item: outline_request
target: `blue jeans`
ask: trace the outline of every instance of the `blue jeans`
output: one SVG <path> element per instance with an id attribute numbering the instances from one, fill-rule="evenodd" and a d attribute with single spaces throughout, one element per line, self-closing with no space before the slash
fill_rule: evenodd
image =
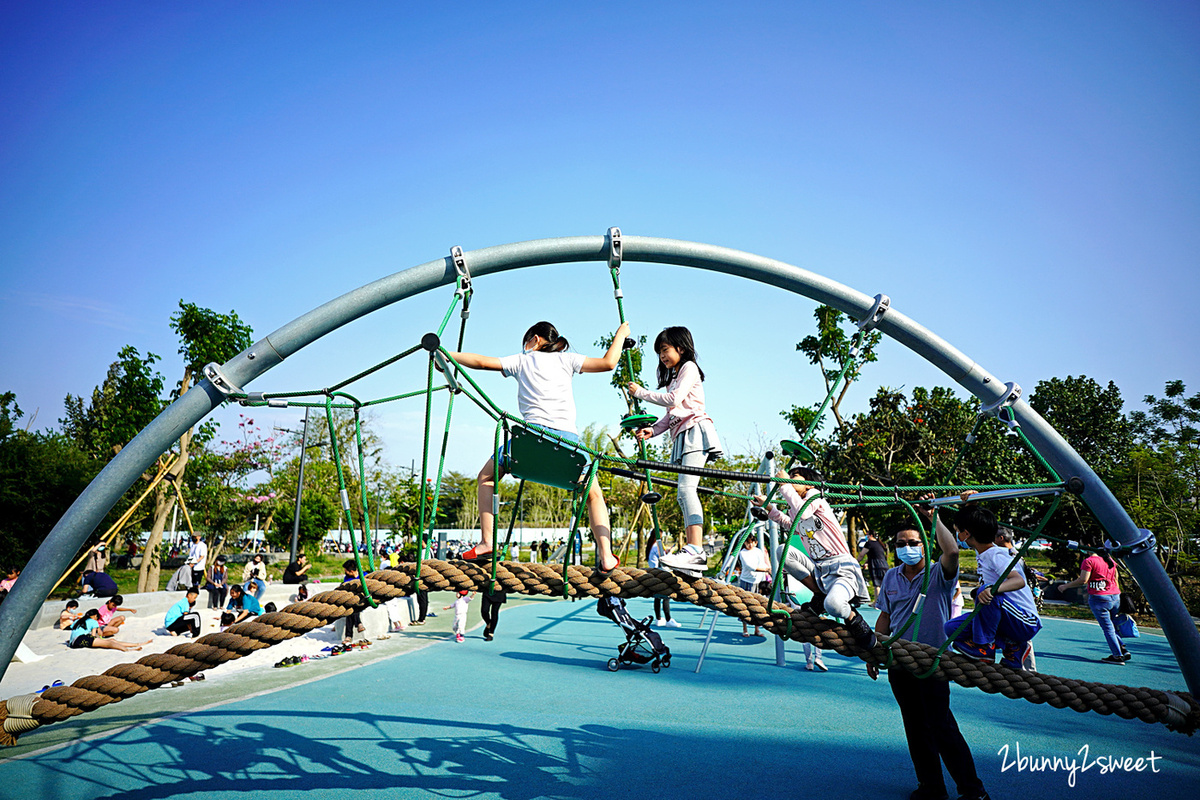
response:
<path id="1" fill-rule="evenodd" d="M 958 640 L 969 640 L 978 645 L 996 644 L 1002 646 L 1006 644 L 1020 645 L 1031 640 L 1041 628 L 1040 619 L 1029 619 L 1008 604 L 1002 596 L 994 597 L 992 602 L 978 606 L 979 610 L 967 628 L 957 636 Z M 945 625 L 944 629 L 947 636 L 953 636 L 960 624 L 969 617 L 969 613 L 965 613 L 948 621 Z"/>
<path id="2" fill-rule="evenodd" d="M 250 578 L 244 585 L 244 590 L 248 593 L 253 593 L 256 600 L 261 600 L 266 588 L 265 582 L 257 578 Z"/>
<path id="3" fill-rule="evenodd" d="M 1098 622 L 1113 656 L 1120 657 L 1123 649 L 1121 639 L 1116 630 L 1115 617 L 1119 614 L 1120 594 L 1116 594 L 1102 595 L 1093 594 L 1088 596 L 1088 605 Z"/>

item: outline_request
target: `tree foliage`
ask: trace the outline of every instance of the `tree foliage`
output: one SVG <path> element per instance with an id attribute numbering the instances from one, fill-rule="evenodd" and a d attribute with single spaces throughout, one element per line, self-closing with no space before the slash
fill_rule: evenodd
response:
<path id="1" fill-rule="evenodd" d="M 153 367 L 161 359 L 153 353 L 141 354 L 134 346 L 125 346 L 119 351 L 117 360 L 110 365 L 104 382 L 95 388 L 86 404 L 81 396 L 67 395 L 64 402 L 66 416 L 59 420 L 63 433 L 75 442 L 82 451 L 105 463 L 115 455 L 160 413 L 164 405 L 161 395 L 163 390 L 163 377 Z"/>

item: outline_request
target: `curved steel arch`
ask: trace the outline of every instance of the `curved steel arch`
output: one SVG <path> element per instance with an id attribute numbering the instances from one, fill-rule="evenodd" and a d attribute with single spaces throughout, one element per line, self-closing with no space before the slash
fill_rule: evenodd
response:
<path id="1" fill-rule="evenodd" d="M 62 568 L 77 552 L 122 494 L 188 429 L 218 407 L 225 397 L 209 380 L 202 380 L 163 412 L 107 465 L 62 517 L 38 549 L 0 611 L 0 677 Z M 447 257 L 404 270 L 351 291 L 282 326 L 221 366 L 227 380 L 242 388 L 295 352 L 343 325 L 396 302 L 455 281 L 454 261 Z M 774 285 L 861 318 L 871 310 L 874 298 L 831 280 L 783 262 L 719 246 L 652 237 L 622 236 L 622 261 L 662 263 L 716 271 Z M 1018 401 L 1013 409 L 1027 436 L 1060 475 L 1083 480 L 1083 499 L 1110 535 L 1123 544 L 1142 542 L 1148 533 L 1139 530 L 1105 485 L 1066 441 L 1024 401 Z M 1193 694 L 1200 696 L 1200 634 L 1151 547 L 1146 547 L 1125 559 L 1153 607 Z M 490 247 L 463 254 L 473 278 L 525 267 L 574 262 L 608 261 L 610 240 L 605 236 L 581 236 L 537 240 Z M 876 327 L 927 360 L 987 405 L 1003 396 L 1004 384 L 940 337 L 891 308 Z"/>

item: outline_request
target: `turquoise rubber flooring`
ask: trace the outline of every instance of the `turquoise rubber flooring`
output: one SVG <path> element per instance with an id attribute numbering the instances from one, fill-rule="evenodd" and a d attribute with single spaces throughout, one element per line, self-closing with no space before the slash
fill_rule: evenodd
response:
<path id="1" fill-rule="evenodd" d="M 906 798 L 915 784 L 896 705 L 884 678 L 872 683 L 861 663 L 827 653 L 828 673 L 806 672 L 800 645 L 788 644 L 788 666 L 775 667 L 773 640 L 743 639 L 739 623 L 721 618 L 701 674 L 693 673 L 703 640 L 699 609 L 676 605 L 675 616 L 685 627 L 663 631 L 674 657 L 671 668 L 654 675 L 647 667 L 609 672 L 604 665 L 625 637 L 616 626 L 596 614 L 594 602 L 542 602 L 504 609 L 496 642 L 484 642 L 477 627 L 461 645 L 451 639 L 346 672 L 0 762 L 0 796 L 16 798 L 295 798 L 445 797 L 454 798 L 706 798 L 723 797 Z M 954 686 L 952 704 L 991 797 L 1192 798 L 1200 784 L 1200 741 L 1144 722 L 1060 710 Z M 1129 643 L 1135 659 L 1126 668 L 1098 664 L 1104 648 L 1096 625 L 1049 619 L 1036 640 L 1039 669 L 1075 677 L 1170 689 L 1185 688 L 1164 639 L 1148 635 Z M 1142 758 L 1142 773 L 1110 769 L 1109 756 Z M 1077 765 L 1036 770 L 1044 757 Z M 649 614 L 650 601 L 629 602 L 633 614 Z M 309 664 L 286 670 L 302 682 Z M 253 675 L 245 676 L 247 696 L 255 690 Z M 121 703 L 132 713 L 141 697 Z"/>

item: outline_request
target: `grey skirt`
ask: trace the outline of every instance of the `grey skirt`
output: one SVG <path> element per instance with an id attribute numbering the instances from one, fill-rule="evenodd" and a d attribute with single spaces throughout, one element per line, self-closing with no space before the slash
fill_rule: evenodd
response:
<path id="1" fill-rule="evenodd" d="M 705 420 L 688 428 L 674 437 L 672 445 L 672 462 L 681 463 L 684 455 L 689 453 L 704 452 L 708 462 L 716 460 L 724 454 L 714 425 L 711 420 Z"/>

